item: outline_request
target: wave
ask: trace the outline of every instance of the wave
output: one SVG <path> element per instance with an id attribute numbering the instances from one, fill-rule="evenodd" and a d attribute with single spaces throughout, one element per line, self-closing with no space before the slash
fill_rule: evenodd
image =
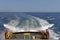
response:
<path id="1" fill-rule="evenodd" d="M 9 23 L 5 24 L 4 23 L 4 27 L 8 29 L 10 31 L 17 32 L 30 31 L 37 31 L 44 30 L 48 29 L 50 34 L 50 40 L 58 40 L 60 38 L 59 34 L 60 36 L 60 34 L 55 33 L 55 31 L 48 28 L 52 28 L 54 25 L 55 24 L 50 24 L 47 20 L 41 19 L 41 18 L 28 15 L 29 16 L 23 17 L 24 16 L 20 17 L 17 17 L 17 18 L 10 21 Z M 12 30 L 12 28 L 13 28 L 13 29 Z"/>

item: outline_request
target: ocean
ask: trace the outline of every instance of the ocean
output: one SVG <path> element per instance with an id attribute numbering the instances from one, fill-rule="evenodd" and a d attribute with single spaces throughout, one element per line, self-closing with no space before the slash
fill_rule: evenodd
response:
<path id="1" fill-rule="evenodd" d="M 5 29 L 3 25 L 4 23 L 8 23 L 10 21 L 9 18 L 12 19 L 13 19 L 15 15 L 22 16 L 26 17 L 26 13 L 28 15 L 30 15 L 44 19 L 48 21 L 50 22 L 48 23 L 54 23 L 55 24 L 54 27 L 55 29 L 53 30 L 58 31 L 60 32 L 60 13 L 58 12 L 0 12 L 0 30 L 4 30 Z"/>
<path id="2" fill-rule="evenodd" d="M 19 18 L 20 17 L 24 18 L 21 20 L 23 20 L 27 17 L 29 17 L 25 15 L 28 15 L 33 16 L 46 20 L 51 24 L 54 24 L 54 26 L 50 29 L 55 30 L 53 31 L 59 34 L 60 34 L 60 12 L 0 12 L 0 34 L 3 30 L 4 32 L 4 29 L 6 29 L 4 26 L 4 24 L 7 24 L 10 20 L 15 19 L 18 17 Z"/>

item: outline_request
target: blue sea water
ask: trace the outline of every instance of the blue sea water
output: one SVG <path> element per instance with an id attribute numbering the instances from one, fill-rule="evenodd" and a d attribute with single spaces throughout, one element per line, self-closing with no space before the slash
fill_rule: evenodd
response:
<path id="1" fill-rule="evenodd" d="M 22 17 L 28 17 L 25 15 L 30 15 L 41 18 L 48 21 L 50 23 L 56 24 L 51 28 L 55 30 L 55 31 L 59 31 L 60 33 L 60 12 L 0 12 L 0 30 L 4 30 L 5 29 L 3 25 L 3 24 L 8 23 L 11 19 L 15 19 L 16 14 L 18 17 L 24 16 Z"/>

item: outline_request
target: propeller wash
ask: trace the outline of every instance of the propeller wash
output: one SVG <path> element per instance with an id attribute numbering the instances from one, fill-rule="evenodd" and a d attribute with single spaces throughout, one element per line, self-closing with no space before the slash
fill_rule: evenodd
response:
<path id="1" fill-rule="evenodd" d="M 29 15 L 28 17 L 22 18 L 21 17 L 16 19 L 11 20 L 9 23 L 6 24 L 4 24 L 4 26 L 7 30 L 5 30 L 5 34 L 4 35 L 5 35 L 5 38 L 9 39 L 9 36 L 11 39 L 10 34 L 12 36 L 14 34 L 16 35 L 16 34 L 20 34 L 19 38 L 21 36 L 21 33 L 23 33 L 22 35 L 24 35 L 24 40 L 27 40 L 27 39 L 33 39 L 33 40 L 35 39 L 38 40 L 41 39 L 41 38 L 44 39 L 45 37 L 43 36 L 43 37 L 38 36 L 37 33 L 42 33 L 42 36 L 45 33 L 47 36 L 46 36 L 47 40 L 59 40 L 59 34 L 55 33 L 53 30 L 50 29 L 48 29 L 54 26 L 54 24 L 51 24 L 47 20 L 42 19 L 38 17 L 31 16 Z M 32 36 L 32 34 L 36 34 Z M 7 33 L 8 37 L 6 36 Z M 29 35 L 26 37 L 26 35 Z M 16 38 L 18 38 L 17 36 Z M 8 30 L 8 31 L 7 31 Z M 41 34 L 40 34 L 41 35 Z M 31 36 L 30 35 L 31 35 Z M 32 37 L 32 38 L 31 38 Z"/>

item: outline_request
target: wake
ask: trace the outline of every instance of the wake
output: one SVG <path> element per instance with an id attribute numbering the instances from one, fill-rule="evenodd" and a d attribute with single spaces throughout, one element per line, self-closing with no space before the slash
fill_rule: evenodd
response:
<path id="1" fill-rule="evenodd" d="M 19 32 L 30 31 L 34 31 L 32 32 L 36 31 L 34 32 L 44 30 L 44 32 L 47 28 L 49 30 L 50 36 L 50 40 L 59 40 L 60 36 L 60 34 L 55 33 L 55 31 L 48 28 L 52 28 L 54 25 L 55 24 L 51 24 L 46 20 L 42 19 L 38 17 L 30 16 L 29 14 L 29 16 L 23 19 L 21 17 L 10 21 L 9 23 L 5 24 L 4 23 L 4 27 L 8 29 L 10 31 L 15 32 Z M 12 30 L 12 28 L 13 28 L 13 29 Z"/>

